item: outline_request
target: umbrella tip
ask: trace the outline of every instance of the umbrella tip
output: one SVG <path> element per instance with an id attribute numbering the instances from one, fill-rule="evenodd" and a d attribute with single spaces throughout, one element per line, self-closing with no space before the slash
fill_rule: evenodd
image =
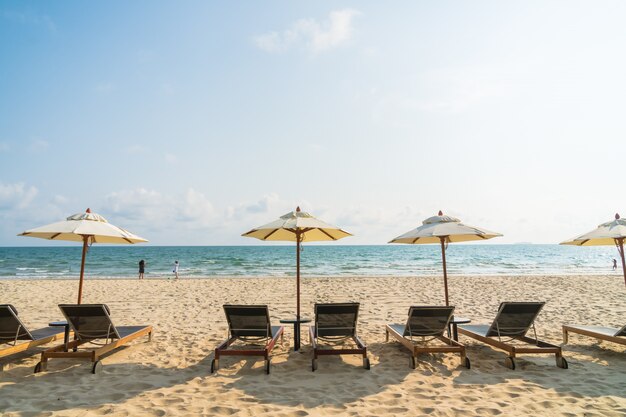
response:
<path id="1" fill-rule="evenodd" d="M 87 208 L 86 211 L 86 213 L 91 213 L 91 212 L 90 208 Z"/>
<path id="2" fill-rule="evenodd" d="M 439 216 L 443 216 L 443 213 L 440 209 L 438 213 Z"/>
<path id="3" fill-rule="evenodd" d="M 617 212 L 615 215 L 615 219 L 618 220 L 620 219 L 620 216 Z"/>
<path id="4" fill-rule="evenodd" d="M 297 212 L 301 212 L 301 210 L 299 206 L 297 206 L 296 211 Z"/>

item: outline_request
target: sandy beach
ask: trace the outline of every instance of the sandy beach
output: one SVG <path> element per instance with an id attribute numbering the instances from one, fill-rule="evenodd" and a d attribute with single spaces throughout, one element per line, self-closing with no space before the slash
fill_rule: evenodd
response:
<path id="1" fill-rule="evenodd" d="M 0 376 L 0 413 L 4 416 L 181 415 L 255 416 L 508 415 L 622 416 L 626 414 L 626 347 L 572 334 L 564 350 L 570 369 L 557 369 L 553 356 L 521 356 L 514 372 L 502 366 L 505 354 L 462 336 L 472 363 L 470 371 L 460 366 L 459 357 L 449 354 L 423 355 L 414 371 L 409 366 L 409 354 L 394 342 L 385 343 L 384 324 L 405 321 L 409 305 L 430 305 L 443 303 L 443 289 L 441 277 L 397 278 L 369 277 L 337 278 L 306 278 L 302 286 L 302 312 L 311 318 L 314 302 L 360 301 L 359 333 L 370 349 L 371 371 L 363 370 L 359 356 L 321 357 L 316 373 L 310 371 L 311 355 L 306 332 L 302 332 L 304 345 L 300 354 L 292 351 L 293 329 L 286 326 L 284 343 L 274 350 L 271 376 L 263 373 L 263 361 L 223 358 L 220 370 L 211 376 L 209 368 L 215 346 L 225 338 L 227 326 L 222 308 L 223 303 L 268 304 L 273 321 L 293 316 L 295 308 L 295 280 L 288 278 L 220 278 L 168 280 L 148 279 L 88 280 L 85 285 L 83 303 L 108 303 L 115 324 L 153 324 L 156 334 L 151 342 L 140 339 L 104 358 L 102 373 L 91 375 L 89 362 L 51 360 L 48 372 L 33 375 L 38 350 L 10 358 Z M 459 315 L 471 318 L 473 324 L 491 323 L 500 301 L 547 301 L 536 323 L 539 337 L 556 344 L 562 344 L 561 324 L 570 323 L 622 327 L 625 315 L 623 280 L 608 276 L 454 277 L 450 279 L 451 302 Z M 0 280 L 0 302 L 16 305 L 24 322 L 32 328 L 43 327 L 50 321 L 62 318 L 56 304 L 74 301 L 77 289 L 76 280 Z"/>

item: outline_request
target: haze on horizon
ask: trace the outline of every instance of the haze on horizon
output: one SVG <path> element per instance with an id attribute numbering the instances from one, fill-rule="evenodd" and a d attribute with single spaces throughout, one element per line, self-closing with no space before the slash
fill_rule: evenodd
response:
<path id="1" fill-rule="evenodd" d="M 620 1 L 436 2 L 327 2 L 296 3 L 275 1 L 256 3 L 113 1 L 107 3 L 3 1 L 0 10 L 0 246 L 46 245 L 46 241 L 16 237 L 24 230 L 62 219 L 88 208 L 157 245 L 246 245 L 262 243 L 239 235 L 297 207 L 356 235 L 340 244 L 382 244 L 416 226 L 441 210 L 470 224 L 505 234 L 489 243 L 556 243 L 590 230 L 626 209 L 623 180 L 626 101 L 625 3 Z"/>

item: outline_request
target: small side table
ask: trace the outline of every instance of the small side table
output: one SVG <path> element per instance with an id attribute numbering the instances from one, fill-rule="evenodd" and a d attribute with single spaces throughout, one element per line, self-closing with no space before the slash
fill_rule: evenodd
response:
<path id="1" fill-rule="evenodd" d="M 453 317 L 450 323 L 452 330 L 452 338 L 453 340 L 458 342 L 458 330 L 457 325 L 460 324 L 466 324 L 471 323 L 471 319 L 462 317 Z M 450 335 L 450 328 L 449 326 L 448 332 Z"/>
<path id="2" fill-rule="evenodd" d="M 52 327 L 64 327 L 64 349 L 67 353 L 68 349 L 69 337 L 69 333 L 70 327 L 68 322 L 66 321 L 53 321 L 55 322 L 50 322 L 48 325 Z"/>
<path id="3" fill-rule="evenodd" d="M 284 319 L 280 320 L 280 324 L 293 324 L 294 328 L 294 351 L 300 351 L 300 324 L 310 323 L 312 319 L 300 318 L 300 320 L 294 319 Z"/>

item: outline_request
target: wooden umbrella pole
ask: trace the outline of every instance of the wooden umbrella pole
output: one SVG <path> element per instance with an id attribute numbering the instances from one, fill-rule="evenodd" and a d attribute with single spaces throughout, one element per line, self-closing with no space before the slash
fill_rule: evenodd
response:
<path id="1" fill-rule="evenodd" d="M 300 317 L 300 241 L 301 237 L 300 233 L 296 233 L 297 247 L 297 311 L 296 318 L 299 323 Z"/>
<path id="2" fill-rule="evenodd" d="M 621 239 L 617 239 L 618 246 L 618 250 L 620 254 L 621 258 L 622 265 L 625 283 L 626 286 L 626 263 L 624 249 L 624 238 L 619 238 Z"/>
<path id="3" fill-rule="evenodd" d="M 85 264 L 86 256 L 88 245 L 88 236 L 83 236 L 83 244 L 82 255 L 80 275 L 79 284 L 78 299 L 77 304 L 81 304 L 84 275 Z"/>
<path id="4" fill-rule="evenodd" d="M 445 237 L 440 237 L 442 256 L 443 266 L 444 284 L 445 294 L 445 298 L 446 306 L 449 306 L 448 286 L 447 277 L 447 270 L 445 252 Z"/>

